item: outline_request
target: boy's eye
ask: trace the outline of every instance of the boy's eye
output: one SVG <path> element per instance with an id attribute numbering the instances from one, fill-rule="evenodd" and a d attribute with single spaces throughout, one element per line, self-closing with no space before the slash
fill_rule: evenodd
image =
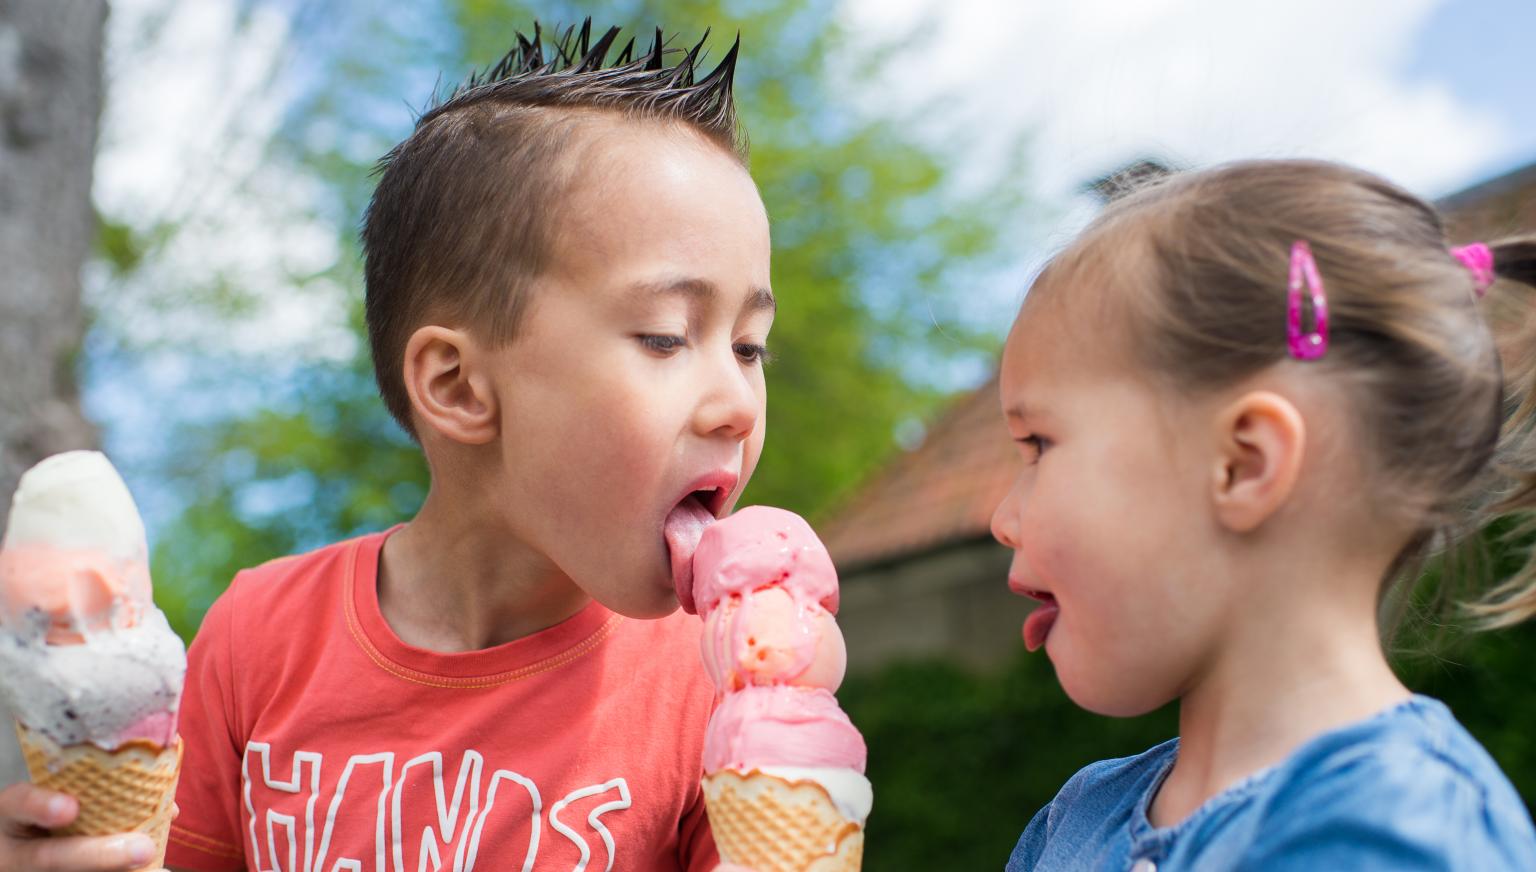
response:
<path id="1" fill-rule="evenodd" d="M 734 349 L 738 356 L 746 363 L 759 364 L 766 364 L 772 361 L 773 356 L 767 347 L 761 344 L 747 343 L 736 343 Z"/>
<path id="2" fill-rule="evenodd" d="M 652 351 L 662 354 L 669 354 L 687 345 L 687 340 L 683 336 L 667 335 L 641 335 L 637 337 L 643 346 Z"/>
<path id="3" fill-rule="evenodd" d="M 1025 458 L 1027 462 L 1032 464 L 1039 461 L 1051 443 L 1047 438 L 1032 434 L 1014 440 L 1024 446 Z"/>

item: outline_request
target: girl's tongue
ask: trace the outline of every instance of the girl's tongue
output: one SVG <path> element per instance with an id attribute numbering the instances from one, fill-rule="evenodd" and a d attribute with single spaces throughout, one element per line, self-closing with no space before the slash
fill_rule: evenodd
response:
<path id="1" fill-rule="evenodd" d="M 704 506 L 697 495 L 691 495 L 679 503 L 665 519 L 663 532 L 669 551 L 676 595 L 684 611 L 690 614 L 697 614 L 693 594 L 693 557 L 705 528 L 716 519 Z"/>
<path id="2" fill-rule="evenodd" d="M 1054 597 L 1049 595 L 1035 598 L 1040 599 L 1040 605 L 1028 615 L 1023 626 L 1023 636 L 1026 649 L 1032 652 L 1044 646 L 1059 613 L 1059 607 Z"/>

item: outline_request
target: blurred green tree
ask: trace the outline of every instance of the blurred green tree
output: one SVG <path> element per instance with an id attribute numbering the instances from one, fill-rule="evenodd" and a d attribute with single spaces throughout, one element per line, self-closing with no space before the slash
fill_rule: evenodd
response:
<path id="1" fill-rule="evenodd" d="M 350 4 L 310 3 L 292 8 L 291 80 L 299 83 L 270 153 L 324 183 L 319 208 L 340 236 L 342 254 L 328 270 L 296 279 L 345 289 L 355 344 L 344 360 L 282 368 L 259 406 L 178 429 L 174 462 L 165 471 L 187 508 L 157 536 L 155 574 L 177 627 L 188 634 L 237 568 L 409 518 L 425 492 L 426 472 L 417 452 L 389 421 L 374 392 L 361 323 L 361 285 L 355 229 L 372 189 L 372 162 L 409 132 L 414 114 L 433 90 L 497 59 L 532 21 L 617 23 L 644 42 L 657 23 L 683 43 L 709 30 L 715 58 L 741 33 L 744 58 L 737 77 L 737 100 L 752 143 L 752 166 L 774 226 L 774 288 L 782 304 L 772 336 L 768 446 L 745 501 L 773 503 L 814 516 L 895 449 L 898 424 L 920 418 L 942 392 L 912 375 L 921 365 L 986 355 L 1000 332 L 935 321 L 934 311 L 955 311 L 1023 204 L 1016 185 L 1001 184 L 1018 167 L 1003 165 L 973 188 L 956 184 L 951 137 L 917 132 L 941 114 L 926 106 L 910 117 L 862 115 L 851 98 L 897 56 L 901 45 L 870 45 L 847 32 L 836 4 L 806 0 L 677 0 L 673 2 L 519 3 L 502 0 L 462 0 L 448 4 L 396 3 L 388 16 L 363 15 Z"/>

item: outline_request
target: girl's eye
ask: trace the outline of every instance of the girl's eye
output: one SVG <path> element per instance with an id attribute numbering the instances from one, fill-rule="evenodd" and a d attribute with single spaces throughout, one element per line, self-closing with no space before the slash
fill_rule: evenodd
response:
<path id="1" fill-rule="evenodd" d="M 686 347 L 687 343 L 685 337 L 672 335 L 639 335 L 638 339 L 647 349 L 664 355 L 670 354 L 681 348 Z"/>
<path id="2" fill-rule="evenodd" d="M 747 343 L 737 343 L 734 347 L 736 354 L 745 362 L 751 364 L 766 364 L 772 361 L 773 356 L 767 347 L 761 344 Z"/>
<path id="3" fill-rule="evenodd" d="M 1038 462 L 1051 444 L 1049 440 L 1041 436 L 1032 434 L 1015 440 L 1024 447 L 1027 462 L 1032 464 Z"/>

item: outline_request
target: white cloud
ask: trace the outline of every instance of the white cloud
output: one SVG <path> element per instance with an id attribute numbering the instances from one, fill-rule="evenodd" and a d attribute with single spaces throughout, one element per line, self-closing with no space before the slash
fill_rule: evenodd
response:
<path id="1" fill-rule="evenodd" d="M 1080 183 L 1143 155 L 1162 156 L 1189 166 L 1253 156 L 1315 156 L 1354 162 L 1431 196 L 1446 192 L 1503 149 L 1507 128 L 1497 116 L 1458 102 L 1450 92 L 1432 82 L 1410 82 L 1401 75 L 1419 30 L 1440 0 L 1290 0 L 1286 3 L 1219 0 L 1082 0 L 1070 1 L 946 0 L 939 15 L 927 0 L 854 0 L 849 11 L 856 26 L 890 33 L 928 13 L 936 26 L 923 62 L 898 69 L 889 92 L 926 96 L 959 95 L 956 111 L 984 142 L 999 132 L 1027 130 L 1033 133 L 1034 189 L 1049 202 L 1063 202 Z"/>

